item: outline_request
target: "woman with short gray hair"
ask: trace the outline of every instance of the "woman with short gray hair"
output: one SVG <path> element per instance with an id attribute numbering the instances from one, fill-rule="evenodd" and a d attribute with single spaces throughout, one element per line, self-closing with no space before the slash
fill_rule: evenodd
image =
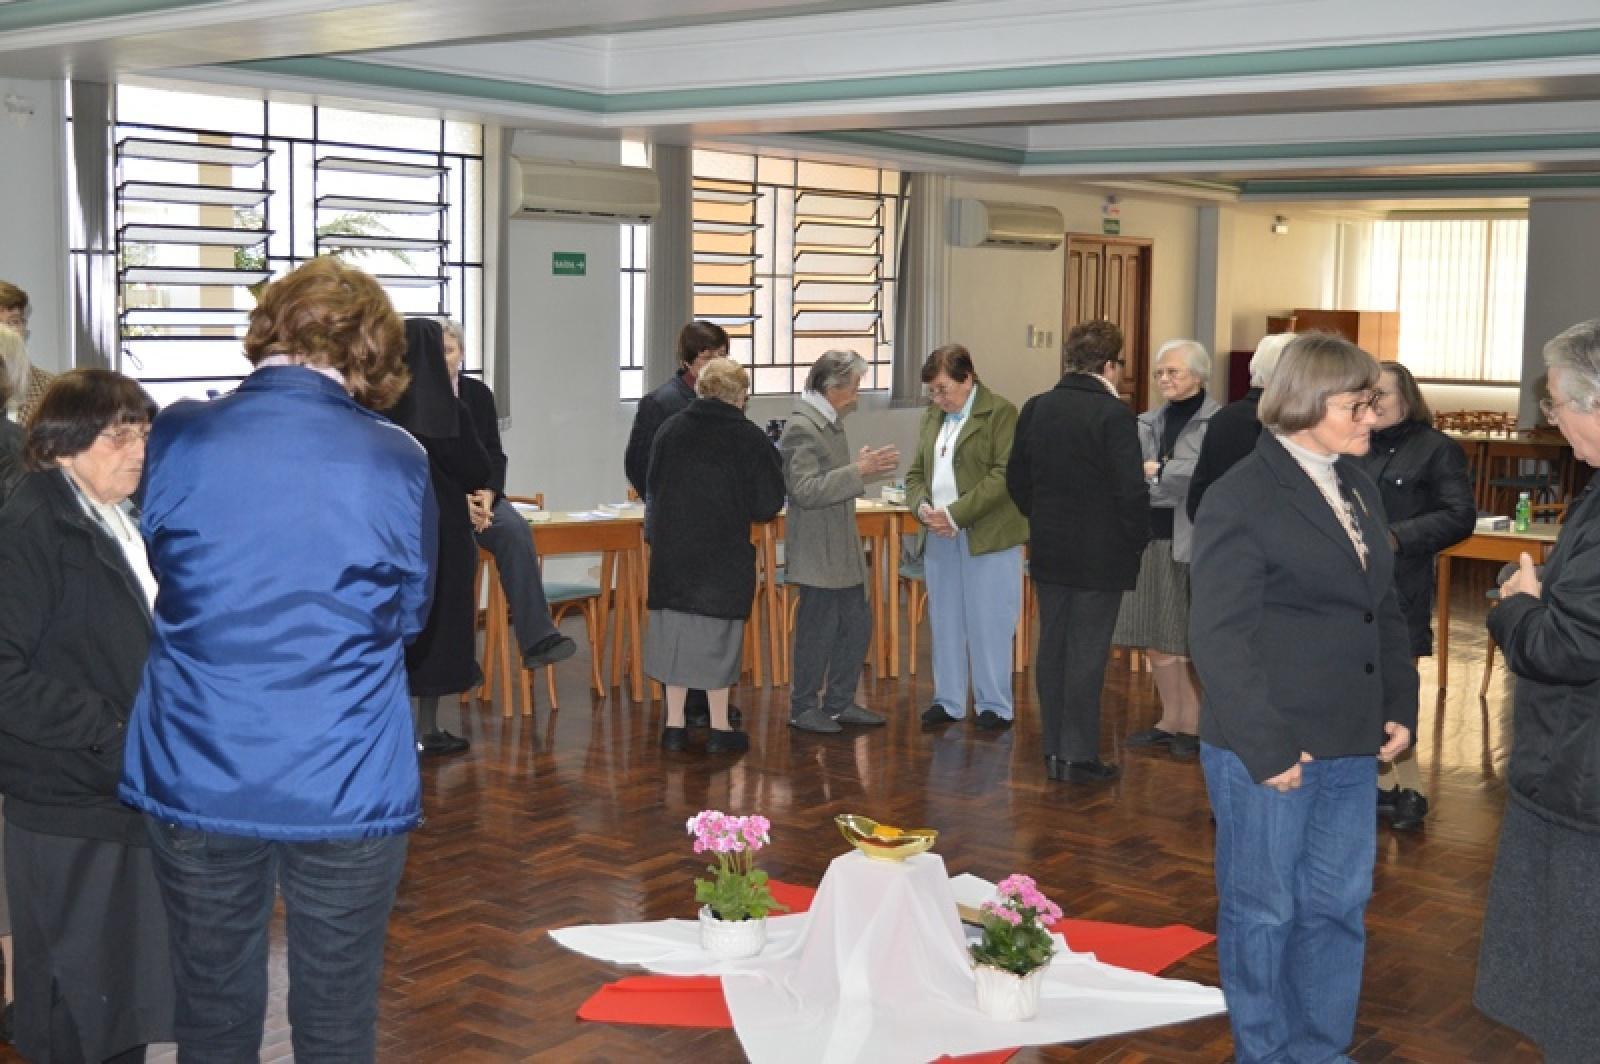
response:
<path id="1" fill-rule="evenodd" d="M 1507 668 L 1518 677 L 1514 707 L 1514 738 L 1506 774 L 1508 798 L 1484 919 L 1474 1003 L 1485 1013 L 1536 1042 L 1551 1062 L 1591 1061 L 1600 1042 L 1600 965 L 1596 959 L 1600 914 L 1594 903 L 1594 883 L 1600 879 L 1600 554 L 1600 494 L 1591 485 L 1572 503 L 1556 544 L 1540 570 L 1524 552 L 1515 575 L 1501 587 L 1501 603 L 1488 616 L 1489 631 L 1504 650 Z M 1539 405 L 1572 446 L 1575 458 L 1595 468 L 1600 461 L 1600 318 L 1570 327 L 1544 346 L 1550 396 Z"/>
<path id="2" fill-rule="evenodd" d="M 1144 470 L 1150 489 L 1151 539 L 1145 549 L 1135 590 L 1125 595 L 1112 645 L 1146 649 L 1163 711 L 1155 726 L 1127 737 L 1130 745 L 1165 745 L 1175 760 L 1191 760 L 1198 754 L 1199 693 L 1190 671 L 1188 654 L 1189 558 L 1191 526 L 1185 503 L 1209 421 L 1221 407 L 1204 390 L 1211 368 L 1211 357 L 1199 342 L 1179 339 L 1163 344 L 1155 358 L 1154 380 L 1163 402 L 1138 418 Z"/>
<path id="3" fill-rule="evenodd" d="M 1371 894 L 1376 846 L 1376 766 L 1409 748 L 1417 717 L 1417 675 L 1393 578 L 1394 561 L 1380 492 L 1354 460 L 1368 450 L 1379 365 L 1365 352 L 1339 337 L 1301 334 L 1286 349 L 1259 406 L 1264 426 L 1255 450 L 1210 488 L 1194 530 L 1192 638 L 1195 664 L 1205 688 L 1200 755 L 1216 826 L 1219 967 L 1239 1062 L 1344 1060 L 1353 1034 L 1364 958 L 1364 912 Z"/>
<path id="4" fill-rule="evenodd" d="M 832 350 L 819 357 L 807 376 L 807 385 L 786 424 L 779 442 L 789 503 L 785 532 L 786 580 L 798 589 L 799 599 L 793 636 L 790 725 L 800 730 L 836 734 L 845 724 L 882 725 L 884 716 L 855 703 L 856 686 L 873 629 L 867 594 L 867 571 L 855 518 L 855 499 L 865 493 L 865 480 L 890 474 L 899 464 L 897 447 L 863 448 L 852 459 L 842 421 L 857 405 L 860 382 L 868 363 L 853 351 Z"/>

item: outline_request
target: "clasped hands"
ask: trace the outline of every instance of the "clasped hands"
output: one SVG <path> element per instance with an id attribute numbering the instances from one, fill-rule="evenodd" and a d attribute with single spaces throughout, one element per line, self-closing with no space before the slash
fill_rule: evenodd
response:
<path id="1" fill-rule="evenodd" d="M 945 510 L 933 506 L 925 501 L 919 505 L 917 514 L 918 518 L 930 532 L 943 538 L 956 538 L 959 534 L 960 530 L 949 517 Z"/>
<path id="2" fill-rule="evenodd" d="M 475 532 L 482 532 L 492 523 L 492 509 L 495 497 L 494 491 L 490 489 L 481 489 L 467 494 L 467 499 L 469 511 L 469 519 Z"/>
<path id="3" fill-rule="evenodd" d="M 1388 739 L 1379 749 L 1377 756 L 1380 761 L 1391 762 L 1411 745 L 1411 731 L 1404 726 L 1393 722 L 1385 722 L 1384 729 Z M 1314 760 L 1311 754 L 1302 751 L 1298 762 L 1289 769 L 1264 781 L 1262 785 L 1271 787 L 1283 794 L 1302 786 L 1302 764 Z"/>

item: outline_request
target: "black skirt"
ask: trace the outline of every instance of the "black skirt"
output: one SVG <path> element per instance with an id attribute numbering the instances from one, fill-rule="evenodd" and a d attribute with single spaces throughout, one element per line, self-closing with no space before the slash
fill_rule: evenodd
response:
<path id="1" fill-rule="evenodd" d="M 38 1064 L 64 1059 L 61 1047 L 51 1045 L 51 1003 L 59 996 L 70 1013 L 85 1060 L 99 1061 L 142 1044 L 173 1041 L 174 992 L 167 924 L 150 849 L 115 842 L 48 835 L 5 824 L 6 882 L 13 932 L 15 996 L 14 1045 L 24 1057 Z"/>

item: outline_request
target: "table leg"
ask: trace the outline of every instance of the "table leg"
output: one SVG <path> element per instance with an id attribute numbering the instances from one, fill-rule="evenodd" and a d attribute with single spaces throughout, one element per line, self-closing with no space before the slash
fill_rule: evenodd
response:
<path id="1" fill-rule="evenodd" d="M 1449 657 L 1448 651 L 1449 637 L 1450 586 L 1452 561 L 1448 552 L 1439 554 L 1437 565 L 1437 601 L 1436 610 L 1437 632 L 1436 664 L 1438 690 L 1444 690 L 1447 684 Z"/>
<path id="2" fill-rule="evenodd" d="M 636 703 L 644 701 L 644 676 L 642 663 L 643 611 L 646 598 L 646 585 L 643 562 L 642 549 L 635 549 L 627 552 L 627 619 L 630 631 L 630 665 L 632 673 L 632 700 Z"/>
<path id="3" fill-rule="evenodd" d="M 899 571 L 901 551 L 901 537 L 898 519 L 890 518 L 886 557 L 887 576 L 888 646 L 887 675 L 898 680 L 900 673 L 900 640 Z"/>
<path id="4" fill-rule="evenodd" d="M 611 629 L 613 610 L 612 588 L 616 569 L 616 552 L 612 550 L 601 551 L 598 579 L 600 591 L 597 608 L 599 629 L 602 647 L 595 649 L 596 653 L 603 654 L 607 648 L 611 649 L 611 687 L 620 686 L 620 655 L 622 633 L 619 613 L 617 617 L 617 630 L 614 637 Z"/>
<path id="5" fill-rule="evenodd" d="M 870 583 L 869 594 L 873 623 L 868 662 L 876 679 L 884 676 L 883 662 L 884 656 L 883 596 L 882 591 L 884 548 L 880 539 L 876 534 L 870 538 L 872 546 L 868 577 Z"/>
<path id="6" fill-rule="evenodd" d="M 762 526 L 761 539 L 762 561 L 766 576 L 764 589 L 771 686 L 776 687 L 787 681 L 782 671 L 783 661 L 780 634 L 784 627 L 784 618 L 776 581 L 777 556 L 775 532 L 770 522 Z"/>

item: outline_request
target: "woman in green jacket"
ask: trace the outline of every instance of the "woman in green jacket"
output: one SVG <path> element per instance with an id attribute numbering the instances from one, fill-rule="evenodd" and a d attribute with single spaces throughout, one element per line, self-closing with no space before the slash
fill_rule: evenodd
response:
<path id="1" fill-rule="evenodd" d="M 1011 645 L 1022 602 L 1023 543 L 1028 539 L 1028 524 L 1009 496 L 1005 479 L 1018 414 L 1015 407 L 979 382 L 969 351 L 954 343 L 933 351 L 920 373 L 932 401 L 922 421 L 916 453 L 906 479 L 907 503 L 927 530 L 924 563 L 931 628 L 935 699 L 922 718 L 927 725 L 957 721 L 965 715 L 970 675 L 979 728 L 1008 728 L 1014 716 L 1011 676 Z"/>

